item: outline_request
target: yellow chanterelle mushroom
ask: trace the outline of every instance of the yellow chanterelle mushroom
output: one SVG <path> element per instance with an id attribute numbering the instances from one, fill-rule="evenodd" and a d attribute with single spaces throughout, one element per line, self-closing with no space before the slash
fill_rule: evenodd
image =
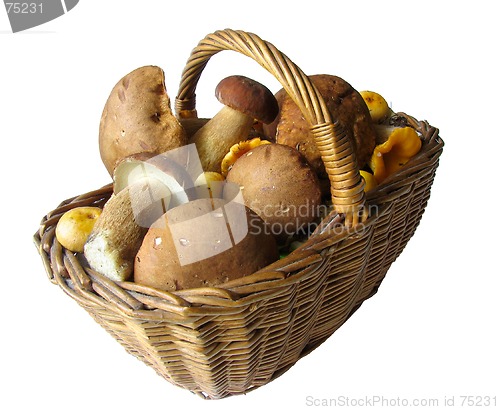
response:
<path id="1" fill-rule="evenodd" d="M 360 174 L 363 179 L 364 179 L 365 183 L 364 192 L 368 192 L 372 190 L 377 187 L 377 182 L 373 174 L 369 172 L 363 170 L 359 170 Z"/>
<path id="2" fill-rule="evenodd" d="M 400 127 L 393 130 L 386 141 L 376 146 L 373 153 L 369 164 L 374 176 L 379 184 L 386 178 L 398 170 L 409 161 L 409 159 L 418 153 L 421 147 L 421 141 L 416 131 L 410 127 Z"/>
<path id="3" fill-rule="evenodd" d="M 257 146 L 266 144 L 270 144 L 270 142 L 266 140 L 262 140 L 258 137 L 237 143 L 232 146 L 229 151 L 224 157 L 221 164 L 221 175 L 226 176 L 232 166 L 236 161 L 240 157 L 244 154 Z"/>

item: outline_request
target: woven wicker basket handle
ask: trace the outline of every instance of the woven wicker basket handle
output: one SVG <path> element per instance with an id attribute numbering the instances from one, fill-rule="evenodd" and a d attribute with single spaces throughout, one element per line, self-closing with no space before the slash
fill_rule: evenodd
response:
<path id="1" fill-rule="evenodd" d="M 367 217 L 364 190 L 364 182 L 360 175 L 350 139 L 342 129 L 338 122 L 334 122 L 322 96 L 306 75 L 289 59 L 271 44 L 251 33 L 226 29 L 209 34 L 193 49 L 184 69 L 175 103 L 175 109 L 178 116 L 182 118 L 196 117 L 195 89 L 203 70 L 211 56 L 223 50 L 236 51 L 253 59 L 274 76 L 298 106 L 308 123 L 320 153 L 331 184 L 332 203 L 337 213 L 344 214 L 346 226 L 352 226 L 364 221 Z"/>

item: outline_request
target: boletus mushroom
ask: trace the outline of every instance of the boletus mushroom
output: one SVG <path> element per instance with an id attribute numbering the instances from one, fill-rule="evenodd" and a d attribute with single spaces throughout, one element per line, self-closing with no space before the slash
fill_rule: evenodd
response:
<path id="1" fill-rule="evenodd" d="M 224 79 L 217 85 L 215 93 L 216 97 L 224 106 L 216 115 L 202 126 L 192 137 L 188 142 L 196 145 L 204 171 L 221 172 L 221 162 L 231 146 L 246 139 L 250 136 L 255 120 L 265 123 L 272 122 L 278 113 L 279 108 L 276 99 L 270 90 L 258 82 L 243 76 L 231 76 Z"/>
<path id="2" fill-rule="evenodd" d="M 314 222 L 319 216 L 321 201 L 321 191 L 317 176 L 305 159 L 297 150 L 286 145 L 273 143 L 258 146 L 252 149 L 237 159 L 227 174 L 224 192 L 224 199 L 230 199 L 241 191 L 245 204 L 259 215 L 266 223 L 266 228 L 276 237 L 279 244 L 284 244 L 288 239 L 302 232 L 307 233 L 310 223 Z"/>
<path id="3" fill-rule="evenodd" d="M 101 158 L 110 175 L 120 160 L 134 154 L 144 152 L 152 154 L 159 154 L 186 144 L 187 138 L 184 129 L 172 112 L 170 106 L 170 100 L 165 87 L 165 78 L 163 70 L 156 66 L 145 66 L 136 69 L 125 76 L 115 85 L 110 94 L 103 110 L 100 122 L 99 135 L 99 146 Z"/>
<path id="4" fill-rule="evenodd" d="M 104 207 L 101 215 L 94 225 L 93 229 L 84 247 L 84 254 L 91 268 L 111 279 L 119 281 L 128 280 L 131 276 L 133 271 L 134 259 L 151 224 L 170 208 L 194 199 L 195 192 L 193 183 L 186 171 L 176 162 L 164 155 L 153 156 L 149 159 L 145 153 L 121 159 L 114 172 L 114 192 Z"/>
<path id="5" fill-rule="evenodd" d="M 338 121 L 348 134 L 352 142 L 359 169 L 363 168 L 370 158 L 374 148 L 376 135 L 368 107 L 360 93 L 342 78 L 326 74 L 308 76 L 310 80 L 318 89 L 334 119 Z M 281 89 L 275 95 L 280 107 L 280 111 L 273 123 L 263 126 L 265 135 L 272 141 L 290 146 L 298 150 L 306 159 L 320 178 L 324 193 L 329 193 L 330 185 L 320 153 L 316 146 L 313 135 L 309 131 L 310 126 L 302 114 L 299 108 L 285 90 Z"/>
<path id="6" fill-rule="evenodd" d="M 220 198 L 203 198 L 192 201 L 169 210 L 153 224 L 146 235 L 135 260 L 134 275 L 134 282 L 162 290 L 171 291 L 201 287 L 215 287 L 226 282 L 251 274 L 277 260 L 279 256 L 275 240 L 264 228 L 264 221 L 239 201 L 226 201 Z"/>

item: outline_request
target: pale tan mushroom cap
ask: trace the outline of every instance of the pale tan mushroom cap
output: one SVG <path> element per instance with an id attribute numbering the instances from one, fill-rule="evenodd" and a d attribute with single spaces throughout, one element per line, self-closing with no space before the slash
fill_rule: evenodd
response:
<path id="1" fill-rule="evenodd" d="M 111 176 L 116 165 L 121 159 L 136 153 L 144 152 L 159 154 L 186 144 L 187 138 L 184 130 L 172 112 L 170 106 L 170 99 L 166 91 L 164 73 L 161 68 L 154 66 L 145 66 L 132 71 L 121 79 L 113 88 L 104 107 L 101 118 L 99 132 L 99 147 L 102 161 Z"/>

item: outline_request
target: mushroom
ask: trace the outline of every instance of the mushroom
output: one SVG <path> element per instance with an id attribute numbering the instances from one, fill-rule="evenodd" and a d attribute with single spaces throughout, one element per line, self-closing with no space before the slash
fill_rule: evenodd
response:
<path id="1" fill-rule="evenodd" d="M 80 253 L 83 252 L 84 245 L 90 234 L 96 221 L 100 216 L 102 212 L 101 208 L 94 206 L 81 206 L 70 209 L 63 214 L 57 223 L 55 233 L 56 238 L 62 246 L 71 251 Z"/>
<path id="2" fill-rule="evenodd" d="M 247 139 L 256 120 L 266 123 L 273 121 L 277 114 L 279 109 L 276 99 L 269 89 L 257 82 L 244 76 L 231 76 L 224 79 L 217 85 L 215 93 L 217 98 L 224 106 L 218 113 L 197 131 L 189 141 L 196 145 L 204 171 L 211 171 L 220 172 L 221 161 L 232 145 Z"/>
<path id="3" fill-rule="evenodd" d="M 260 145 L 270 144 L 271 142 L 266 140 L 262 140 L 258 136 L 249 140 L 243 141 L 233 145 L 228 152 L 224 157 L 221 163 L 221 174 L 226 176 L 230 169 L 236 161 L 236 160 L 247 152 L 256 147 Z"/>
<path id="4" fill-rule="evenodd" d="M 366 165 L 373 151 L 375 144 L 375 136 L 374 125 L 367 106 L 360 94 L 347 82 L 336 76 L 324 74 L 309 76 L 310 80 L 318 89 L 332 115 L 333 119 L 338 121 L 348 134 L 352 142 L 358 165 L 360 169 Z M 315 144 L 314 137 L 309 131 L 310 127 L 299 108 L 282 88 L 275 96 L 280 104 L 280 112 L 272 124 L 264 125 L 264 132 L 267 137 L 275 142 L 291 146 L 303 154 L 322 182 L 322 189 L 325 194 L 329 193 L 330 185 L 320 153 Z"/>
<path id="5" fill-rule="evenodd" d="M 275 240 L 264 228 L 264 222 L 252 211 L 237 200 L 228 201 L 218 198 L 203 198 L 192 201 L 169 210 L 153 224 L 146 235 L 135 260 L 134 275 L 134 282 L 162 290 L 170 291 L 207 286 L 214 287 L 229 281 L 251 274 L 277 260 L 279 256 Z"/>
<path id="6" fill-rule="evenodd" d="M 195 187 L 198 198 L 221 198 L 225 181 L 225 177 L 220 173 L 212 171 L 207 171 L 200 174 L 194 182 Z"/>
<path id="7" fill-rule="evenodd" d="M 148 159 L 145 153 L 123 159 L 116 167 L 114 173 L 114 192 L 104 207 L 100 217 L 96 222 L 90 235 L 84 247 L 84 254 L 91 268 L 113 280 L 121 281 L 130 279 L 133 270 L 134 258 L 150 225 L 170 208 L 192 200 L 195 194 L 193 183 L 185 170 L 168 156 L 164 155 L 154 156 Z"/>
<path id="8" fill-rule="evenodd" d="M 390 175 L 397 171 L 408 162 L 410 158 L 417 154 L 421 150 L 422 142 L 416 130 L 411 127 L 396 127 L 386 126 L 384 131 L 388 137 L 381 137 L 386 140 L 378 144 L 374 150 L 370 160 L 369 165 L 378 184 L 379 184 Z"/>
<path id="9" fill-rule="evenodd" d="M 120 160 L 131 155 L 142 152 L 153 154 L 159 154 L 186 144 L 187 138 L 184 129 L 172 112 L 170 106 L 170 100 L 165 87 L 165 78 L 163 70 L 156 66 L 144 66 L 134 70 L 122 78 L 113 88 L 104 107 L 100 122 L 99 135 L 99 146 L 101 158 L 110 175 Z"/>
<path id="10" fill-rule="evenodd" d="M 210 120 L 210 118 L 186 117 L 180 117 L 179 115 L 178 119 L 180 123 L 183 127 L 187 136 L 187 139 L 190 140 L 196 132 Z M 255 120 L 253 125 L 249 133 L 249 138 L 259 137 L 263 137 L 263 125 L 261 121 Z"/>
<path id="11" fill-rule="evenodd" d="M 307 234 L 307 228 L 318 218 L 321 201 L 321 192 L 318 178 L 305 159 L 298 151 L 291 147 L 274 143 L 257 146 L 238 158 L 227 174 L 224 192 L 224 198 L 229 199 L 241 191 L 245 204 L 259 215 L 266 223 L 269 229 L 275 236 L 280 245 L 286 243 L 288 239 L 303 232 Z"/>
<path id="12" fill-rule="evenodd" d="M 367 193 L 371 191 L 377 187 L 378 183 L 373 174 L 373 173 L 369 172 L 365 170 L 360 170 L 360 175 L 363 179 L 365 183 L 364 188 L 364 192 Z"/>
<path id="13" fill-rule="evenodd" d="M 180 123 L 183 127 L 187 136 L 187 139 L 190 140 L 195 133 L 211 119 L 207 118 L 189 117 L 186 118 L 178 117 L 178 119 Z"/>
<path id="14" fill-rule="evenodd" d="M 384 97 L 380 94 L 376 92 L 368 90 L 364 90 L 359 92 L 364 100 L 369 110 L 370 116 L 373 122 L 379 124 L 385 122 L 393 113 L 387 102 Z"/>
<path id="15" fill-rule="evenodd" d="M 185 168 L 184 159 L 184 152 L 188 147 L 179 148 L 181 149 L 169 151 L 159 155 L 153 155 L 146 153 L 141 153 L 129 156 L 121 160 L 116 167 L 113 174 L 114 183 L 113 188 L 115 194 L 129 186 L 136 185 L 143 180 L 149 181 L 154 180 L 161 181 L 165 187 L 169 189 L 169 196 L 172 202 L 171 206 L 175 206 L 193 199 L 195 195 L 195 186 L 192 177 Z"/>

